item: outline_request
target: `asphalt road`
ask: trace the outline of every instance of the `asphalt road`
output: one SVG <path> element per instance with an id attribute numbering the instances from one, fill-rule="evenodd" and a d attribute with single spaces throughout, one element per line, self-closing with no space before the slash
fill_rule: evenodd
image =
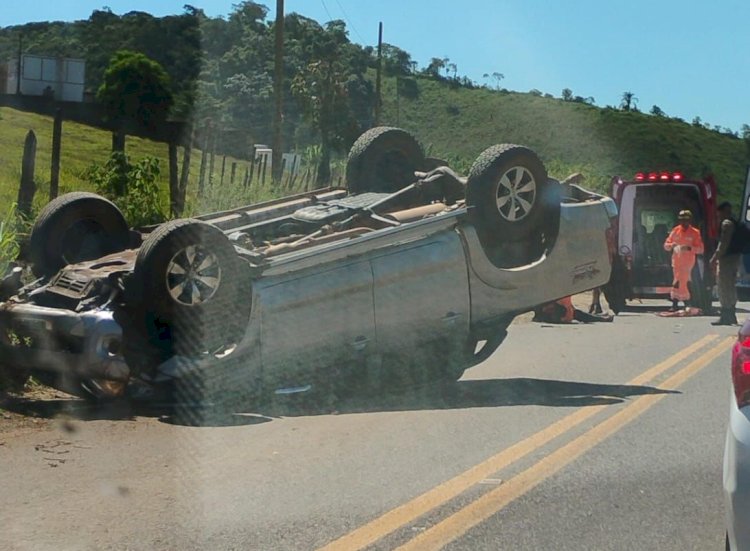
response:
<path id="1" fill-rule="evenodd" d="M 300 397 L 287 397 L 255 411 L 212 419 L 209 426 L 190 426 L 161 409 L 125 404 L 96 409 L 73 400 L 44 400 L 16 404 L 17 412 L 56 419 L 43 429 L 23 429 L 0 435 L 0 549 L 343 549 L 537 549 L 722 549 L 724 533 L 721 486 L 721 465 L 729 395 L 729 350 L 737 328 L 713 328 L 709 318 L 663 318 L 646 311 L 623 313 L 611 324 L 552 326 L 520 322 L 512 325 L 508 339 L 491 359 L 465 373 L 454 396 L 427 388 L 376 399 L 363 397 L 320 405 Z"/>

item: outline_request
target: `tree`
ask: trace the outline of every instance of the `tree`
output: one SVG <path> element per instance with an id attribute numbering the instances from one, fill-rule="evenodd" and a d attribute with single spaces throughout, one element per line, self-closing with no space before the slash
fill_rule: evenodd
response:
<path id="1" fill-rule="evenodd" d="M 457 66 L 456 64 L 451 62 L 446 64 L 446 73 L 452 72 L 453 74 L 453 79 L 456 80 L 457 78 Z"/>
<path id="2" fill-rule="evenodd" d="M 303 66 L 292 80 L 291 90 L 301 106 L 305 116 L 319 134 L 321 142 L 321 153 L 316 180 L 316 184 L 327 184 L 330 180 L 330 160 L 332 150 L 342 148 L 356 123 L 352 111 L 349 95 L 350 70 L 345 61 L 345 56 L 349 43 L 343 22 L 333 21 L 327 24 L 323 33 L 311 46 L 313 55 L 310 62 Z"/>
<path id="3" fill-rule="evenodd" d="M 440 79 L 440 71 L 445 68 L 446 64 L 446 59 L 433 57 L 428 65 L 424 70 L 425 74 L 429 75 L 436 79 Z"/>
<path id="4" fill-rule="evenodd" d="M 393 45 L 386 43 L 382 43 L 382 51 L 383 65 L 385 74 L 389 76 L 404 76 L 409 75 L 412 71 L 412 64 L 411 55 L 407 52 Z"/>
<path id="5" fill-rule="evenodd" d="M 665 116 L 665 112 L 658 106 L 657 105 L 653 105 L 650 111 L 651 114 L 658 117 L 663 117 Z"/>
<path id="6" fill-rule="evenodd" d="M 633 92 L 627 91 L 622 94 L 621 102 L 620 106 L 622 110 L 627 111 L 637 111 L 636 106 L 638 102 L 638 99 Z"/>
<path id="7" fill-rule="evenodd" d="M 160 64 L 140 53 L 126 50 L 115 52 L 104 74 L 103 81 L 97 93 L 97 98 L 104 106 L 110 120 L 120 125 L 135 125 L 141 128 L 152 130 L 165 121 L 174 101 L 170 86 L 170 80 L 166 72 Z"/>
<path id="8" fill-rule="evenodd" d="M 572 101 L 573 99 L 573 94 L 572 90 L 568 88 L 564 88 L 562 91 L 561 98 L 565 101 Z"/>
<path id="9" fill-rule="evenodd" d="M 495 82 L 495 88 L 496 90 L 500 90 L 500 82 L 505 78 L 503 73 L 498 72 L 494 72 L 490 74 L 486 73 L 483 74 L 483 78 L 488 79 L 491 77 Z"/>

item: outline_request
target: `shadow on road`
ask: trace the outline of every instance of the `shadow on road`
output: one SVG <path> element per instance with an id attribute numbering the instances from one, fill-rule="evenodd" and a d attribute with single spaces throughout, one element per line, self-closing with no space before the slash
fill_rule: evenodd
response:
<path id="1" fill-rule="evenodd" d="M 61 418 L 65 429 L 65 420 L 134 420 L 139 417 L 155 418 L 164 423 L 183 426 L 247 426 L 260 424 L 282 417 L 380 412 L 524 406 L 532 405 L 552 407 L 580 407 L 618 404 L 630 397 L 651 394 L 679 393 L 648 386 L 616 385 L 527 378 L 468 380 L 449 385 L 427 385 L 374 395 L 359 394 L 341 397 L 318 393 L 276 397 L 253 405 L 246 411 L 219 402 L 198 404 L 157 404 L 123 400 L 105 404 L 94 404 L 81 400 L 34 400 L 5 395 L 0 398 L 0 407 L 12 412 L 32 417 Z"/>
<path id="2" fill-rule="evenodd" d="M 272 418 L 252 413 L 236 413 L 223 411 L 210 405 L 202 407 L 188 404 L 157 404 L 128 400 L 118 400 L 107 403 L 93 403 L 79 398 L 61 399 L 40 399 L 26 398 L 9 394 L 0 394 L 0 408 L 13 413 L 33 418 L 54 419 L 60 420 L 62 429 L 69 432 L 76 432 L 74 421 L 95 421 L 99 420 L 122 421 L 135 421 L 138 417 L 155 418 L 166 423 L 187 426 L 246 426 L 269 422 Z"/>
<path id="3" fill-rule="evenodd" d="M 297 397 L 283 402 L 278 400 L 261 411 L 270 416 L 320 415 L 333 412 L 342 413 L 354 413 L 443 409 L 457 409 L 537 405 L 551 407 L 581 407 L 601 405 L 611 405 L 623 402 L 629 397 L 650 394 L 679 393 L 648 386 L 614 385 L 527 378 L 513 378 L 509 379 L 473 380 L 461 381 L 449 386 L 430 385 L 403 390 L 397 393 L 377 397 L 367 396 L 354 396 L 330 402 L 321 403 L 312 398 Z"/>

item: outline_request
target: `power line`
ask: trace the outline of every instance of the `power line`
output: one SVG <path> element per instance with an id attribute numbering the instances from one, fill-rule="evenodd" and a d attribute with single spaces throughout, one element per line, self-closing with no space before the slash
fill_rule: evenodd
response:
<path id="1" fill-rule="evenodd" d="M 351 21 L 346 11 L 343 7 L 339 0 L 335 0 L 342 12 L 346 21 L 353 30 L 360 40 L 363 45 L 365 44 L 365 41 L 354 25 Z"/>
<path id="2" fill-rule="evenodd" d="M 321 2 L 327 14 L 328 14 L 329 20 L 330 21 L 334 20 L 334 19 L 327 7 L 325 0 L 321 0 Z"/>

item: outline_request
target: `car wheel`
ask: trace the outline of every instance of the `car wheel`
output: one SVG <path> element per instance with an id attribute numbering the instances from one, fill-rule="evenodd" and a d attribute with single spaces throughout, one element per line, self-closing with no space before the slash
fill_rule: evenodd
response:
<path id="1" fill-rule="evenodd" d="M 485 150 L 472 165 L 467 183 L 466 200 L 470 216 L 481 236 L 489 243 L 495 245 L 544 235 L 550 247 L 559 225 L 560 201 L 556 186 L 548 181 L 546 169 L 541 161 L 531 149 L 519 145 L 505 144 L 493 146 Z"/>
<path id="2" fill-rule="evenodd" d="M 132 278 L 126 290 L 129 322 L 124 329 L 129 345 L 126 360 L 131 364 L 134 352 L 144 338 L 148 347 L 141 357 L 165 359 L 173 355 L 189 357 L 204 353 L 215 353 L 238 342 L 250 312 L 251 294 L 247 288 L 249 277 L 229 240 L 218 228 L 198 220 L 185 219 L 168 222 L 160 226 L 147 238 L 137 254 Z"/>
<path id="3" fill-rule="evenodd" d="M 377 192 L 392 193 L 412 183 L 415 179 L 414 172 L 423 168 L 425 157 L 421 146 L 414 136 L 402 129 L 389 127 L 377 127 L 367 131 L 360 136 L 351 147 L 347 161 L 346 172 L 347 187 L 350 193 Z"/>
<path id="4" fill-rule="evenodd" d="M 34 274 L 40 277 L 53 275 L 65 265 L 94 259 L 127 249 L 130 237 L 128 225 L 120 210 L 110 201 L 96 194 L 84 192 L 76 192 L 63 195 L 49 202 L 41 211 L 31 232 L 29 247 L 29 254 Z"/>

